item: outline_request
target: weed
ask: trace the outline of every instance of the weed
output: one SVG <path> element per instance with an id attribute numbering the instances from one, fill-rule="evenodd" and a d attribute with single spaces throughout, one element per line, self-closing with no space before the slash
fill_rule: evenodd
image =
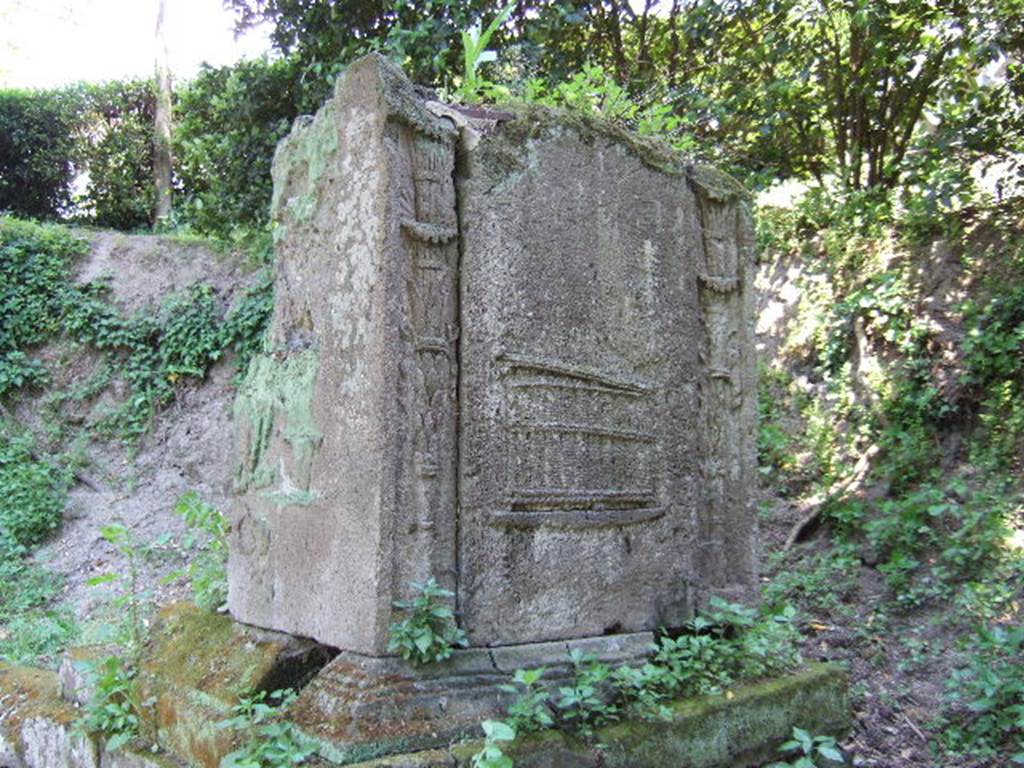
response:
<path id="1" fill-rule="evenodd" d="M 105 748 L 112 752 L 138 737 L 140 723 L 134 683 L 134 671 L 126 665 L 122 659 L 116 656 L 108 656 L 90 668 L 94 692 L 85 708 L 84 714 L 77 724 L 79 729 L 104 735 L 106 739 Z"/>
<path id="2" fill-rule="evenodd" d="M 397 651 L 402 658 L 415 664 L 422 665 L 442 661 L 450 657 L 455 647 L 463 647 L 468 643 L 465 634 L 456 624 L 454 611 L 449 604 L 454 595 L 451 591 L 441 588 L 433 577 L 426 582 L 410 584 L 416 595 L 412 600 L 395 602 L 395 607 L 409 613 L 408 617 L 391 625 L 388 651 Z"/>
<path id="3" fill-rule="evenodd" d="M 69 482 L 68 473 L 49 461 L 35 458 L 33 441 L 26 436 L 9 434 L 7 429 L 1 429 L 0 437 L 0 534 L 23 547 L 29 547 L 39 543 L 59 527 L 64 510 Z"/>
<path id="4" fill-rule="evenodd" d="M 263 692 L 242 699 L 233 709 L 233 716 L 217 724 L 218 729 L 231 729 L 239 731 L 246 739 L 245 745 L 226 756 L 221 764 L 225 768 L 281 768 L 302 764 L 315 753 L 316 749 L 312 741 L 301 733 L 294 724 L 284 718 L 287 708 L 295 701 L 296 695 L 292 690 L 277 690 L 269 693 Z"/>
<path id="5" fill-rule="evenodd" d="M 620 709 L 613 699 L 612 668 L 587 657 L 579 649 L 574 649 L 570 656 L 575 675 L 571 685 L 559 687 L 557 696 L 554 702 L 560 717 L 564 722 L 586 734 L 591 732 L 593 728 L 618 719 Z"/>
<path id="6" fill-rule="evenodd" d="M 845 759 L 837 746 L 835 738 L 830 736 L 814 735 L 805 730 L 794 726 L 792 733 L 793 738 L 780 746 L 779 751 L 792 757 L 791 762 L 775 762 L 769 768 L 817 768 L 820 764 L 818 759 L 824 759 L 834 764 L 845 764 Z"/>
<path id="7" fill-rule="evenodd" d="M 219 610 L 227 600 L 227 578 L 226 571 L 228 522 L 220 511 L 203 501 L 194 490 L 180 496 L 174 510 L 184 518 L 190 534 L 182 541 L 186 548 L 195 551 L 187 570 L 195 601 L 198 606 L 207 610 Z"/>
<path id="8" fill-rule="evenodd" d="M 970 647 L 966 665 L 955 672 L 948 686 L 946 724 L 942 731 L 942 742 L 947 750 L 979 757 L 1006 755 L 1015 763 L 1024 764 L 1024 751 L 1021 746 L 1024 735 L 1024 626 L 1017 625 L 980 628 Z"/>
<path id="9" fill-rule="evenodd" d="M 481 64 L 496 60 L 496 52 L 486 49 L 492 37 L 510 16 L 517 3 L 513 2 L 507 4 L 483 31 L 478 23 L 469 29 L 460 31 L 463 50 L 463 79 L 455 95 L 466 102 L 474 102 L 480 100 L 481 92 L 492 93 L 496 86 L 480 76 L 479 69 Z"/>
<path id="10" fill-rule="evenodd" d="M 141 588 L 140 563 L 143 548 L 126 526 L 120 523 L 114 523 L 101 528 L 101 536 L 116 548 L 124 558 L 127 570 L 123 572 L 110 572 L 88 579 L 88 586 L 99 586 L 105 584 L 116 584 L 120 586 L 119 593 L 112 601 L 113 607 L 124 610 L 121 636 L 117 639 L 126 646 L 132 659 L 136 662 L 141 651 L 147 627 L 146 614 L 150 606 L 152 596 L 150 592 Z"/>
<path id="11" fill-rule="evenodd" d="M 763 591 L 768 606 L 781 606 L 789 602 L 796 602 L 806 611 L 833 616 L 849 611 L 848 605 L 859 589 L 858 575 L 861 562 L 845 547 L 838 546 L 805 558 L 798 563 L 791 563 L 783 567 L 778 561 L 772 568 L 774 575 Z"/>
<path id="12" fill-rule="evenodd" d="M 545 673 L 544 669 L 517 670 L 514 675 L 514 683 L 500 686 L 503 691 L 517 695 L 516 699 L 507 711 L 507 722 L 519 733 L 544 730 L 553 726 L 554 722 L 548 700 L 548 693 L 538 683 Z"/>
<path id="13" fill-rule="evenodd" d="M 504 753 L 501 746 L 502 743 L 514 741 L 517 733 L 514 727 L 507 722 L 488 720 L 481 724 L 485 737 L 485 744 L 482 750 L 473 756 L 472 761 L 473 768 L 513 768 L 514 764 L 513 760 Z"/>

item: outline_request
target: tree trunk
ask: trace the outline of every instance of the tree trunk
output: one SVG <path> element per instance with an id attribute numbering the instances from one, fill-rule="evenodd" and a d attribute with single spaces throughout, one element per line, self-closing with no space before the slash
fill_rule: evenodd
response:
<path id="1" fill-rule="evenodd" d="M 157 17 L 155 31 L 156 55 L 155 73 L 157 90 L 154 123 L 154 144 L 153 167 L 156 197 L 154 216 L 155 225 L 169 217 L 171 212 L 171 179 L 172 169 L 171 136 L 172 85 L 168 51 L 165 34 L 166 0 L 157 0 Z"/>

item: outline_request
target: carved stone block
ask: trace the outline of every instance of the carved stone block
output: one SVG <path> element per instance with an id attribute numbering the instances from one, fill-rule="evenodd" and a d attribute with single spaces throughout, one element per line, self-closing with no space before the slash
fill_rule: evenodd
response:
<path id="1" fill-rule="evenodd" d="M 460 110 L 424 99 L 394 66 L 376 55 L 349 66 L 334 96 L 314 118 L 301 121 L 278 149 L 274 167 L 277 303 L 266 353 L 255 361 L 238 397 L 239 469 L 231 538 L 229 606 L 241 621 L 308 636 L 365 657 L 385 657 L 394 601 L 409 597 L 409 583 L 433 577 L 452 591 L 459 621 L 474 647 L 496 648 L 640 633 L 681 624 L 713 593 L 742 598 L 754 590 L 754 356 L 751 331 L 752 229 L 741 192 L 731 180 L 608 125 L 536 110 L 518 115 Z"/>

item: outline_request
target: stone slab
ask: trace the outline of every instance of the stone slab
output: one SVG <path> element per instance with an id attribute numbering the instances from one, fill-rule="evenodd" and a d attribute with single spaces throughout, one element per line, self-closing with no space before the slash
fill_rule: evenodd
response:
<path id="1" fill-rule="evenodd" d="M 778 746 L 789 738 L 794 725 L 818 734 L 830 734 L 840 739 L 850 728 L 848 674 L 836 665 L 815 664 L 802 671 L 779 679 L 736 686 L 723 695 L 676 701 L 672 706 L 672 718 L 664 721 L 632 721 L 599 728 L 587 743 L 555 731 L 521 737 L 505 750 L 519 768 L 753 768 L 778 758 Z M 484 746 L 482 740 L 453 745 L 450 749 L 401 755 L 353 764 L 350 768 L 470 768 L 473 756 Z"/>
<path id="2" fill-rule="evenodd" d="M 321 754 L 339 763 L 368 757 L 441 745 L 478 731 L 481 720 L 500 717 L 514 696 L 500 690 L 499 685 L 511 682 L 515 670 L 544 668 L 544 683 L 554 688 L 572 675 L 571 652 L 579 649 L 593 658 L 617 665 L 639 663 L 647 658 L 654 644 L 650 633 L 495 648 L 473 648 L 455 651 L 449 660 L 419 668 L 396 658 L 377 658 L 342 652 L 301 692 L 290 713 L 305 733 L 321 743 Z"/>
<path id="3" fill-rule="evenodd" d="M 266 355 L 256 358 L 236 402 L 239 466 L 230 540 L 229 607 L 239 620 L 308 637 L 354 652 L 384 654 L 395 600 L 409 595 L 409 583 L 433 576 L 450 588 L 455 581 L 455 367 L 457 335 L 455 277 L 458 249 L 453 178 L 455 129 L 451 120 L 432 115 L 401 72 L 383 57 L 372 55 L 346 68 L 332 99 L 311 119 L 302 120 L 279 146 L 274 160 L 277 296 Z"/>
<path id="4" fill-rule="evenodd" d="M 609 124 L 540 108 L 497 113 L 432 102 L 383 57 L 371 56 L 351 64 L 317 116 L 300 120 L 276 152 L 274 167 L 277 300 L 265 353 L 254 360 L 236 403 L 239 460 L 230 544 L 230 609 L 239 620 L 319 640 L 357 654 L 384 657 L 396 601 L 410 598 L 414 583 L 433 578 L 454 593 L 452 604 L 472 646 L 489 647 L 633 633 L 682 626 L 710 596 L 755 597 L 755 398 L 752 295 L 753 230 L 744 193 L 733 180 Z"/>
<path id="5" fill-rule="evenodd" d="M 181 768 L 182 764 L 167 756 L 129 747 L 112 752 L 104 749 L 101 737 L 82 733 L 75 726 L 82 714 L 81 709 L 61 698 L 61 685 L 57 674 L 51 671 L 10 665 L 0 662 L 0 767 L 5 768 Z"/>

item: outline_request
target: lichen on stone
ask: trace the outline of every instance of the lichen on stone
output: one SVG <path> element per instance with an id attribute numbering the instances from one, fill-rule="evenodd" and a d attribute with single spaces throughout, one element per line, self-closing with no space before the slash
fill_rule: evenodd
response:
<path id="1" fill-rule="evenodd" d="M 236 468 L 235 489 L 240 492 L 253 488 L 263 488 L 277 484 L 282 480 L 279 462 L 267 452 L 276 430 L 291 449 L 292 468 L 299 473 L 297 491 L 308 492 L 309 468 L 323 436 L 313 414 L 313 401 L 320 358 L 315 347 L 282 356 L 261 355 L 254 358 L 235 399 L 234 414 L 242 440 L 239 463 Z"/>

